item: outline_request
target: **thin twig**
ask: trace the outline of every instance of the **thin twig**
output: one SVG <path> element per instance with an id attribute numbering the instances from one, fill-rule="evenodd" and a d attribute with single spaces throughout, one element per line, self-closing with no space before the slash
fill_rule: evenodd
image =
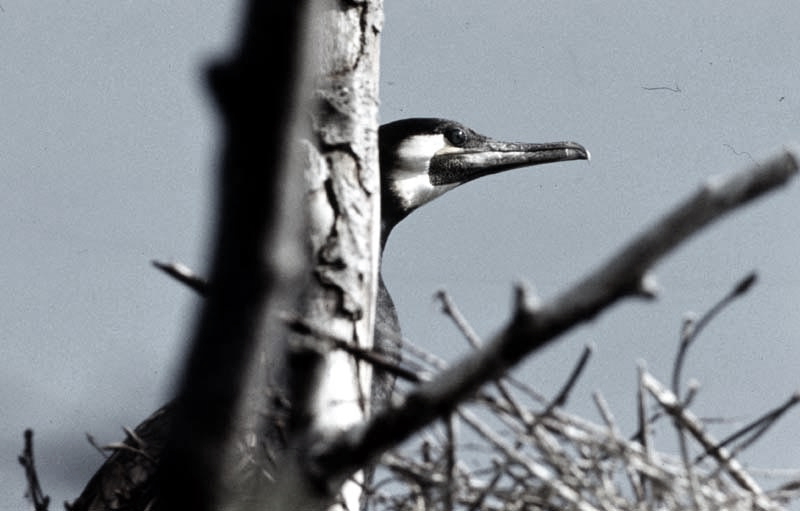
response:
<path id="1" fill-rule="evenodd" d="M 621 438 L 620 432 L 617 426 L 613 415 L 607 402 L 599 391 L 592 392 L 593 399 L 597 408 L 606 425 L 614 437 Z"/>
<path id="2" fill-rule="evenodd" d="M 683 325 L 680 346 L 673 365 L 672 382 L 672 391 L 676 396 L 680 397 L 680 378 L 686 355 L 690 346 L 709 323 L 729 304 L 734 300 L 747 292 L 757 280 L 757 274 L 753 271 L 740 280 L 728 293 L 708 310 L 699 320 L 695 321 L 688 319 Z"/>
<path id="3" fill-rule="evenodd" d="M 506 381 L 512 386 L 522 392 L 534 401 L 540 404 L 546 404 L 549 402 L 548 398 L 539 392 L 534 389 L 529 385 L 515 378 L 511 378 L 507 376 L 503 379 Z"/>
<path id="4" fill-rule="evenodd" d="M 435 296 L 441 303 L 443 312 L 452 319 L 454 323 L 464 337 L 470 344 L 473 348 L 478 349 L 483 343 L 478 335 L 460 311 L 448 293 L 442 289 L 437 292 Z"/>
<path id="5" fill-rule="evenodd" d="M 684 409 L 674 394 L 664 387 L 653 377 L 646 372 L 643 376 L 643 384 L 652 395 L 670 415 L 679 420 L 686 429 L 725 469 L 740 486 L 756 495 L 763 495 L 763 492 L 757 483 L 744 470 L 738 461 L 731 456 L 727 449 L 722 448 L 714 450 L 714 446 L 718 444 L 704 429 L 701 421 L 689 411 Z"/>
<path id="6" fill-rule="evenodd" d="M 450 295 L 444 290 L 439 290 L 435 295 L 442 305 L 442 310 L 445 315 L 451 318 L 458 329 L 474 350 L 482 348 L 483 342 L 461 312 Z M 494 384 L 498 391 L 519 418 L 529 422 L 533 419 L 529 413 L 526 418 L 524 410 L 513 397 L 505 382 L 514 378 L 506 374 L 503 378 L 495 380 Z"/>
<path id="7" fill-rule="evenodd" d="M 621 432 L 617 426 L 613 415 L 607 402 L 599 391 L 595 391 L 592 395 L 596 405 L 613 438 L 618 439 L 623 438 Z M 643 485 L 639 477 L 632 468 L 630 463 L 624 463 L 626 475 L 636 496 L 638 502 L 643 502 L 645 499 L 645 493 Z"/>
<path id="8" fill-rule="evenodd" d="M 496 386 L 498 390 L 503 398 L 514 412 L 514 415 L 523 423 L 529 427 L 533 424 L 534 416 L 527 410 L 523 407 L 513 395 L 505 382 L 507 379 L 505 378 L 498 381 Z"/>
<path id="9" fill-rule="evenodd" d="M 505 471 L 496 460 L 493 464 L 495 468 L 495 473 L 493 477 L 485 487 L 480 492 L 477 497 L 470 506 L 467 511 L 477 511 L 482 508 L 484 502 L 489 493 L 493 491 Z"/>
<path id="10" fill-rule="evenodd" d="M 766 413 L 757 419 L 722 440 L 710 450 L 707 450 L 695 458 L 694 463 L 698 463 L 703 460 L 706 456 L 710 455 L 722 448 L 726 447 L 740 438 L 755 430 L 753 434 L 742 442 L 733 453 L 739 452 L 748 447 L 762 435 L 783 415 L 800 402 L 800 393 L 794 392 L 786 402 L 774 409 Z"/>
<path id="11" fill-rule="evenodd" d="M 700 511 L 701 508 L 700 497 L 698 490 L 698 480 L 689 456 L 688 447 L 686 436 L 684 429 L 684 422 L 681 415 L 675 415 L 674 420 L 675 427 L 678 438 L 679 448 L 681 457 L 688 481 L 694 511 Z"/>
<path id="12" fill-rule="evenodd" d="M 372 350 L 363 348 L 330 333 L 325 331 L 320 327 L 313 325 L 302 317 L 285 312 L 283 316 L 289 328 L 296 333 L 313 336 L 317 340 L 328 342 L 336 349 L 342 350 L 356 358 L 372 365 L 378 369 L 394 376 L 416 384 L 430 380 L 431 376 L 426 373 L 411 371 L 399 365 L 391 359 Z"/>
<path id="13" fill-rule="evenodd" d="M 637 392 L 637 411 L 639 430 L 639 434 L 634 436 L 631 440 L 638 440 L 643 448 L 645 459 L 649 464 L 651 458 L 651 454 L 652 444 L 650 440 L 650 423 L 647 416 L 646 391 L 643 382 L 643 375 L 647 372 L 643 362 L 639 362 L 638 367 Z M 645 474 L 642 474 L 640 478 L 640 484 L 643 490 L 645 498 L 652 509 L 653 492 L 650 491 L 651 487 Z"/>
<path id="14" fill-rule="evenodd" d="M 408 354 L 418 359 L 429 366 L 440 371 L 446 369 L 449 364 L 443 359 L 434 354 L 427 351 L 419 347 L 410 340 L 405 338 L 402 341 L 403 350 Z"/>
<path id="15" fill-rule="evenodd" d="M 88 443 L 100 453 L 104 458 L 108 458 L 108 454 L 103 447 L 98 444 L 95 439 L 88 431 L 85 435 Z"/>
<path id="16" fill-rule="evenodd" d="M 587 343 L 581 356 L 571 372 L 569 377 L 556 396 L 543 413 L 543 415 L 549 415 L 555 407 L 563 407 L 567 401 L 570 394 L 585 368 L 592 353 L 593 349 L 592 345 L 588 344 Z"/>
<path id="17" fill-rule="evenodd" d="M 27 494 L 34 506 L 35 511 L 47 511 L 50 501 L 50 497 L 44 494 L 41 488 L 35 466 L 33 447 L 33 430 L 27 428 L 24 433 L 24 448 L 23 452 L 18 458 L 19 463 L 23 466 L 28 484 Z"/>
<path id="18" fill-rule="evenodd" d="M 211 286 L 205 279 L 196 274 L 187 266 L 177 262 L 163 262 L 152 259 L 151 264 L 168 275 L 196 292 L 201 296 L 205 297 L 209 294 Z"/>
<path id="19" fill-rule="evenodd" d="M 447 509 L 455 509 L 456 494 L 458 487 L 457 454 L 456 455 L 458 442 L 457 437 L 457 424 L 458 418 L 456 414 L 452 414 L 445 420 L 446 442 L 446 471 L 447 481 L 445 485 L 445 500 L 447 505 Z"/>

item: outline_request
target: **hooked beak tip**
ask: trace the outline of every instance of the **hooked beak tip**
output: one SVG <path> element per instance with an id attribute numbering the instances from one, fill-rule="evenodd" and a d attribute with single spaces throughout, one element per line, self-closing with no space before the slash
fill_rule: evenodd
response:
<path id="1" fill-rule="evenodd" d="M 590 151 L 583 146 L 579 144 L 573 142 L 569 142 L 564 144 L 567 145 L 567 153 L 568 159 L 581 159 L 589 161 L 591 160 L 591 155 Z"/>

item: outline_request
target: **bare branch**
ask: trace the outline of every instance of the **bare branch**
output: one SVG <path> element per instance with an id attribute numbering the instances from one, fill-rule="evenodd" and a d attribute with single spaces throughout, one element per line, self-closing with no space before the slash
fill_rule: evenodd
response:
<path id="1" fill-rule="evenodd" d="M 344 351 L 361 361 L 367 362 L 375 368 L 412 383 L 420 383 L 430 380 L 430 376 L 425 373 L 411 371 L 399 365 L 393 360 L 373 350 L 354 345 L 350 341 L 336 336 L 314 325 L 297 315 L 285 314 L 284 318 L 291 329 L 296 333 L 312 336 L 315 341 L 329 342 L 332 348 Z"/>
<path id="2" fill-rule="evenodd" d="M 95 439 L 88 431 L 85 435 L 88 443 L 96 450 L 105 458 L 109 457 L 108 456 L 103 447 L 98 444 Z"/>
<path id="3" fill-rule="evenodd" d="M 605 423 L 608 427 L 612 435 L 621 438 L 620 432 L 613 415 L 607 402 L 599 391 L 595 391 L 592 395 L 594 401 Z"/>
<path id="4" fill-rule="evenodd" d="M 641 295 L 643 277 L 656 262 L 702 228 L 735 209 L 787 182 L 797 172 L 798 164 L 792 153 L 785 151 L 764 165 L 710 180 L 698 191 L 631 241 L 586 278 L 554 300 L 543 305 L 534 312 L 520 305 L 514 318 L 484 349 L 470 354 L 446 370 L 433 381 L 420 386 L 407 395 L 403 405 L 383 411 L 366 424 L 354 428 L 319 450 L 316 459 L 323 473 L 350 472 L 393 445 L 397 444 L 437 418 L 446 415 L 460 402 L 473 395 L 480 386 L 495 379 L 529 354 L 545 346 L 567 330 L 590 319 L 622 298 Z"/>
<path id="5" fill-rule="evenodd" d="M 33 430 L 27 429 L 24 433 L 24 438 L 25 442 L 23 452 L 18 458 L 19 463 L 23 466 L 28 484 L 28 488 L 27 495 L 33 504 L 36 511 L 47 511 L 50 501 L 50 497 L 44 494 L 41 488 L 36 470 L 33 449 Z"/>
<path id="6" fill-rule="evenodd" d="M 654 378 L 646 373 L 643 377 L 643 384 L 651 394 L 676 420 L 680 421 L 682 425 L 720 464 L 740 486 L 756 495 L 763 495 L 763 492 L 756 481 L 744 471 L 739 462 L 731 456 L 726 448 L 714 449 L 718 444 L 705 430 L 701 421 L 689 411 L 684 409 L 674 394 L 664 387 Z"/>
<path id="7" fill-rule="evenodd" d="M 710 450 L 708 450 L 695 458 L 694 463 L 698 463 L 708 455 L 712 455 L 720 449 L 726 447 L 743 436 L 753 432 L 735 451 L 740 452 L 754 442 L 761 436 L 781 417 L 793 407 L 800 402 L 800 393 L 794 392 L 786 402 L 774 409 L 768 412 L 754 421 L 735 432 L 721 441 Z"/>
<path id="8" fill-rule="evenodd" d="M 210 291 L 210 284 L 203 278 L 193 272 L 189 267 L 177 262 L 165 262 L 152 260 L 151 264 L 168 275 L 196 292 L 201 296 L 207 296 Z"/>
<path id="9" fill-rule="evenodd" d="M 650 424 L 647 414 L 647 404 L 646 397 L 647 393 L 643 383 L 643 377 L 646 373 L 646 368 L 643 362 L 639 362 L 638 367 L 637 392 L 637 413 L 639 432 L 632 437 L 632 440 L 638 441 L 642 446 L 646 462 L 650 462 L 652 455 L 652 446 L 650 430 Z M 642 473 L 639 483 L 643 490 L 645 499 L 652 505 L 653 492 L 649 490 L 648 479 Z"/>
<path id="10" fill-rule="evenodd" d="M 691 491 L 689 493 L 692 499 L 692 503 L 694 511 L 700 511 L 701 507 L 698 492 L 698 484 L 697 477 L 690 459 L 689 460 L 688 444 L 684 427 L 685 419 L 681 416 L 676 416 L 674 421 L 678 438 L 679 448 L 682 462 L 684 466 Z"/>
<path id="11" fill-rule="evenodd" d="M 593 349 L 592 345 L 587 345 L 578 361 L 572 371 L 569 377 L 557 395 L 543 413 L 546 415 L 552 412 L 555 407 L 563 407 L 568 399 L 571 392 L 585 368 L 592 353 Z"/>
<path id="12" fill-rule="evenodd" d="M 686 354 L 690 346 L 709 323 L 715 317 L 729 304 L 734 300 L 747 292 L 757 280 L 757 274 L 753 271 L 742 279 L 720 300 L 709 309 L 699 320 L 695 321 L 689 317 L 685 322 L 681 334 L 681 340 L 673 367 L 672 380 L 672 390 L 675 395 L 680 397 L 680 378 Z"/>
<path id="13" fill-rule="evenodd" d="M 439 290 L 435 296 L 441 303 L 443 312 L 452 319 L 454 323 L 459 330 L 472 347 L 477 349 L 483 344 L 478 335 L 460 311 L 448 293 L 444 290 Z"/>
<path id="14" fill-rule="evenodd" d="M 447 504 L 447 509 L 455 509 L 455 494 L 457 490 L 458 481 L 457 458 L 457 451 L 458 441 L 457 437 L 458 417 L 456 414 L 452 414 L 445 419 L 445 429 L 447 437 L 446 446 L 446 472 L 448 480 L 445 486 L 445 500 Z"/>

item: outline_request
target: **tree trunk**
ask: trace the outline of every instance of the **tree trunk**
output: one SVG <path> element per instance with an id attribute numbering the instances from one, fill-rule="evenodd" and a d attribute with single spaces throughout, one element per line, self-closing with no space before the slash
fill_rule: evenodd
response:
<path id="1" fill-rule="evenodd" d="M 378 1 L 363 2 L 331 2 L 315 6 L 312 13 L 312 40 L 306 60 L 312 67 L 311 142 L 305 144 L 307 197 L 309 208 L 309 244 L 313 277 L 305 288 L 303 318 L 308 324 L 366 350 L 372 347 L 380 251 L 380 189 L 377 141 L 378 100 L 378 44 L 382 21 L 382 4 Z M 312 336 L 300 337 L 298 333 L 291 341 L 292 438 L 306 448 L 314 449 L 348 428 L 363 421 L 369 412 L 372 367 L 339 350 L 323 345 Z M 332 491 L 343 483 L 342 496 L 347 509 L 358 509 L 362 485 L 352 482 L 323 480 L 314 482 Z"/>

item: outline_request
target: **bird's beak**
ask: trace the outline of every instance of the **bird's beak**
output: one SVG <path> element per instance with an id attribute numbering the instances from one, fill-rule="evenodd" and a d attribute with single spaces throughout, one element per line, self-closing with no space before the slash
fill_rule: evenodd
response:
<path id="1" fill-rule="evenodd" d="M 460 184 L 483 176 L 516 168 L 554 162 L 572 160 L 589 160 L 590 154 L 582 145 L 572 142 L 539 143 L 511 143 L 488 139 L 466 147 L 449 147 L 435 155 L 429 164 L 429 176 L 432 185 Z"/>

